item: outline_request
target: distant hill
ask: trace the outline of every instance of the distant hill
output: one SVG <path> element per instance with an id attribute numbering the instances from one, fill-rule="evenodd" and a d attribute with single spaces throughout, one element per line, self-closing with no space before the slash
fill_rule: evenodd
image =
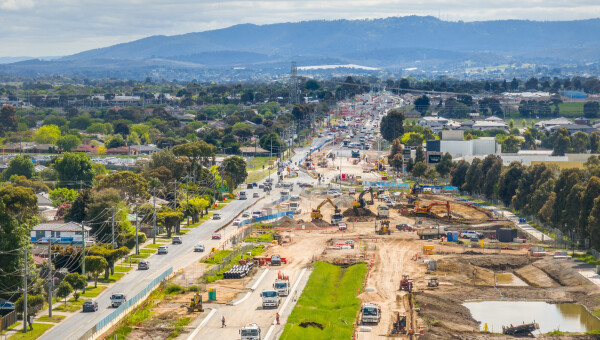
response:
<path id="1" fill-rule="evenodd" d="M 333 59 L 343 63 L 356 63 L 383 68 L 412 66 L 416 61 L 423 67 L 433 67 L 457 65 L 465 62 L 488 63 L 492 64 L 509 60 L 556 62 L 598 62 L 600 58 L 600 41 L 597 34 L 600 30 L 600 19 L 569 21 L 537 21 L 515 20 L 469 22 L 449 22 L 430 17 L 410 16 L 368 20 L 309 21 L 263 25 L 244 24 L 216 30 L 172 36 L 153 36 L 130 42 L 82 52 L 50 62 L 30 62 L 0 65 L 0 72 L 64 72 L 66 64 L 71 64 L 73 72 L 94 72 L 103 69 L 117 72 L 123 67 L 132 67 L 130 61 L 145 61 L 134 65 L 138 70 L 156 67 L 181 70 L 186 68 L 211 67 L 254 66 L 267 67 L 272 64 L 288 63 L 292 60 L 312 60 Z"/>

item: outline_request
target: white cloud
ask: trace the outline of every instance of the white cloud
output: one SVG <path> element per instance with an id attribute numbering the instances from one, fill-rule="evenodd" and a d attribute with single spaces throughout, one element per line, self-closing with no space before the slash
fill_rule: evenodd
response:
<path id="1" fill-rule="evenodd" d="M 596 0 L 506 0 L 501 2 L 474 0 L 266 0 L 257 1 L 231 0 L 48 0 L 41 1 L 26 0 L 0 0 L 0 44 L 3 48 L 0 54 L 9 56 L 24 55 L 37 56 L 64 55 L 152 35 L 172 35 L 220 28 L 242 23 L 266 24 L 317 19 L 352 19 L 412 15 L 431 15 L 454 21 L 461 20 L 467 21 L 513 19 L 552 20 L 584 19 L 600 15 L 600 3 Z"/>

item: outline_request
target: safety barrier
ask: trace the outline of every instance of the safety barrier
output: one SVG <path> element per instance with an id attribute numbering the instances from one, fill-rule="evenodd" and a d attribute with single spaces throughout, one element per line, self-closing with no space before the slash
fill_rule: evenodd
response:
<path id="1" fill-rule="evenodd" d="M 302 164 L 306 158 L 308 156 L 312 154 L 313 152 L 318 151 L 325 145 L 335 139 L 331 138 L 326 140 L 318 146 L 314 148 L 311 148 L 309 152 L 308 152 L 306 156 L 302 157 L 298 164 Z"/>
<path id="2" fill-rule="evenodd" d="M 171 267 L 156 278 L 141 291 L 132 298 L 126 301 L 111 313 L 95 325 L 78 339 L 81 340 L 85 340 L 93 338 L 96 333 L 101 332 L 107 327 L 111 326 L 120 319 L 121 315 L 127 312 L 131 308 L 135 306 L 144 299 L 164 280 L 168 278 L 173 272 L 173 268 Z"/>
<path id="3" fill-rule="evenodd" d="M 408 183 L 401 183 L 386 181 L 363 181 L 363 186 L 380 187 L 386 187 L 395 188 L 408 189 L 412 186 Z M 458 191 L 458 188 L 453 186 L 428 186 L 422 185 L 424 186 L 419 186 L 424 189 L 429 187 L 433 191 L 437 190 L 446 192 L 451 191 L 455 192 Z"/>
<path id="4" fill-rule="evenodd" d="M 285 212 L 282 212 L 275 214 L 249 219 L 244 220 L 240 222 L 240 227 L 247 224 L 252 223 L 260 222 L 273 219 L 279 218 L 285 216 L 292 218 L 294 217 L 294 211 L 289 211 Z"/>

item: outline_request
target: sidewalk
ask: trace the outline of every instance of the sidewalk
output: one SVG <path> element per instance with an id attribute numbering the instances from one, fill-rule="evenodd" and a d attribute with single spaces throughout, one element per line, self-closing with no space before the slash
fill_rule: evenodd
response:
<path id="1" fill-rule="evenodd" d="M 491 210 L 493 209 L 498 211 L 502 215 L 504 219 L 508 220 L 514 223 L 514 225 L 532 237 L 542 242 L 553 240 L 553 238 L 546 234 L 536 229 L 528 223 L 520 223 L 520 218 L 511 212 L 510 211 L 497 209 L 496 207 L 484 207 Z"/>

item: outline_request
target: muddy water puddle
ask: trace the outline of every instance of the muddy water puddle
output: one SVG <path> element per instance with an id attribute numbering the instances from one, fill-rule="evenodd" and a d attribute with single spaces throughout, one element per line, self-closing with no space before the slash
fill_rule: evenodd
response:
<path id="1" fill-rule="evenodd" d="M 496 273 L 495 276 L 496 280 L 496 284 L 499 286 L 528 286 L 528 284 L 512 273 Z"/>
<path id="2" fill-rule="evenodd" d="M 565 332 L 585 332 L 600 329 L 600 320 L 592 315 L 582 306 L 578 304 L 551 304 L 546 302 L 528 301 L 482 301 L 478 302 L 467 302 L 463 304 L 469 309 L 474 319 L 481 322 L 482 331 L 486 322 L 490 331 L 499 333 L 502 332 L 502 326 L 519 325 L 519 324 L 535 322 L 539 324 L 541 333 L 546 333 L 558 330 Z"/>

